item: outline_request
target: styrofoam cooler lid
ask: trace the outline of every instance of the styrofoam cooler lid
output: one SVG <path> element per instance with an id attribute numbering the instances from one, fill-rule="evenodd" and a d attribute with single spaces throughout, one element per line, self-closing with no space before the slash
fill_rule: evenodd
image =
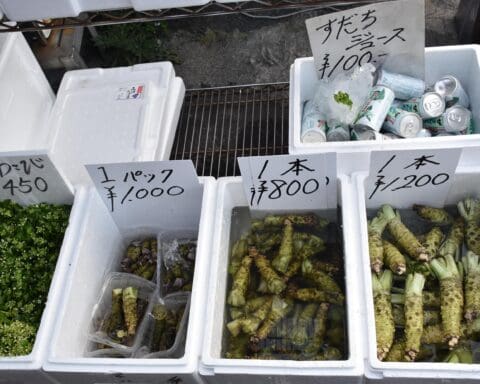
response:
<path id="1" fill-rule="evenodd" d="M 0 151 L 8 151 L 27 150 L 33 147 L 45 149 L 47 145 L 48 131 L 46 123 L 55 100 L 55 96 L 43 72 L 26 41 L 21 33 L 2 33 L 0 37 L 0 130 L 1 134 Z"/>
<path id="2" fill-rule="evenodd" d="M 161 135 L 169 89 L 174 77 L 173 65 L 169 61 L 118 68 L 81 70 L 68 72 L 63 79 L 49 120 L 50 136 L 49 140 L 52 159 L 60 170 L 73 185 L 88 184 L 90 179 L 83 165 L 88 164 L 154 160 L 156 151 Z"/>

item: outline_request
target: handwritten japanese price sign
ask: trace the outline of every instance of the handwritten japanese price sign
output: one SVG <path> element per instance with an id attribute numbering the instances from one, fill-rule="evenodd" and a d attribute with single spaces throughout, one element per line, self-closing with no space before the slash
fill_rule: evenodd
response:
<path id="1" fill-rule="evenodd" d="M 198 205 L 201 200 L 202 192 L 193 164 L 189 159 L 180 161 L 160 161 L 86 165 L 87 170 L 91 177 L 97 190 L 106 206 L 119 227 L 125 228 L 137 226 L 158 226 L 162 221 L 173 226 L 184 219 L 198 225 L 199 213 Z"/>
<path id="2" fill-rule="evenodd" d="M 27 205 L 39 203 L 65 204 L 72 203 L 73 199 L 73 195 L 71 191 L 46 152 L 11 152 L 7 153 L 0 153 L 0 200 L 10 199 L 23 205 Z"/>
<path id="3" fill-rule="evenodd" d="M 374 151 L 371 155 L 369 176 L 366 180 L 365 187 L 367 208 L 376 208 L 383 204 L 393 204 L 398 208 L 409 208 L 413 204 L 423 204 L 434 206 L 443 207 L 455 173 L 461 153 L 461 147 L 452 149 L 418 150 L 390 151 Z"/>
<path id="4" fill-rule="evenodd" d="M 251 210 L 278 210 L 282 211 L 308 209 L 324 209 L 337 207 L 336 155 L 332 153 L 305 155 L 295 155 L 252 157 L 238 158 L 245 191 Z"/>
<path id="5" fill-rule="evenodd" d="M 421 78 L 424 76 L 425 18 L 425 11 L 424 0 L 398 0 L 364 6 L 345 11 L 329 14 L 306 20 L 307 29 L 317 71 L 320 79 L 327 79 L 339 73 L 352 70 L 356 67 L 368 63 L 372 63 L 377 67 L 381 66 L 390 71 Z"/>

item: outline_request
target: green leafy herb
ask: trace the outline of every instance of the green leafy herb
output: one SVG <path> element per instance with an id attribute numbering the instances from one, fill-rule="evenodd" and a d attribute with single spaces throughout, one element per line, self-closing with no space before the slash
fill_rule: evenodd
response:
<path id="1" fill-rule="evenodd" d="M 71 207 L 63 205 L 40 204 L 23 207 L 11 201 L 0 201 L 0 356 L 12 356 L 20 354 L 28 354 L 31 350 L 47 298 L 48 292 L 62 242 L 67 225 Z"/>
<path id="2" fill-rule="evenodd" d="M 334 99 L 337 103 L 346 105 L 347 106 L 351 109 L 353 105 L 353 103 L 348 94 L 348 93 L 340 91 L 335 94 L 334 95 Z"/>

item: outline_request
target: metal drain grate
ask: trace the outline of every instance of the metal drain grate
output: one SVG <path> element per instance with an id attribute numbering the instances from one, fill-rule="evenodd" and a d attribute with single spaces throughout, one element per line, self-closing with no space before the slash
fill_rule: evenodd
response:
<path id="1" fill-rule="evenodd" d="M 190 90 L 187 90 L 171 154 L 171 160 L 192 159 L 199 176 L 211 176 L 218 177 L 239 175 L 237 157 L 248 156 L 276 155 L 288 153 L 288 125 L 289 83 L 283 83 Z"/>

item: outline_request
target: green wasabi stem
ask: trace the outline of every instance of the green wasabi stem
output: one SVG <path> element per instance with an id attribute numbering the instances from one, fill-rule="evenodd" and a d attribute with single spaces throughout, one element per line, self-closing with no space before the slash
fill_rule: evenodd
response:
<path id="1" fill-rule="evenodd" d="M 29 324 L 15 319 L 13 322 L 0 324 L 0 356 L 5 357 L 22 356 L 29 355 L 32 351 L 36 336 L 37 330 L 35 327 Z"/>
<path id="2" fill-rule="evenodd" d="M 315 302 L 319 303 L 324 302 L 328 302 L 328 303 L 341 305 L 345 302 L 341 297 L 313 288 L 299 288 L 291 283 L 287 290 L 287 296 L 294 299 L 305 302 Z"/>
<path id="3" fill-rule="evenodd" d="M 464 316 L 467 321 L 471 321 L 479 317 L 480 311 L 480 269 L 479 256 L 469 250 L 466 255 L 462 259 L 463 266 L 465 271 L 465 301 Z"/>
<path id="4" fill-rule="evenodd" d="M 248 242 L 246 237 L 243 237 L 233 244 L 230 262 L 228 270 L 228 274 L 235 275 L 240 267 L 243 259 L 248 253 Z"/>
<path id="5" fill-rule="evenodd" d="M 346 105 L 350 109 L 352 109 L 353 103 L 348 94 L 348 93 L 341 91 L 339 91 L 333 96 L 335 101 L 340 104 Z"/>
<path id="6" fill-rule="evenodd" d="M 460 202 L 456 205 L 460 214 L 466 222 L 465 235 L 466 244 L 468 249 L 476 254 L 480 254 L 480 200 L 471 198 L 468 198 Z"/>
<path id="7" fill-rule="evenodd" d="M 152 316 L 154 320 L 154 329 L 152 339 L 152 345 L 159 349 L 161 338 L 165 330 L 166 326 L 166 322 L 168 311 L 165 306 L 160 304 L 156 304 L 153 308 L 152 312 Z"/>
<path id="8" fill-rule="evenodd" d="M 250 315 L 242 321 L 242 329 L 244 333 L 248 334 L 252 334 L 257 331 L 260 325 L 267 317 L 272 308 L 273 298 L 272 296 L 269 296 L 264 303 L 260 306 Z"/>
<path id="9" fill-rule="evenodd" d="M 394 273 L 398 275 L 404 274 L 406 270 L 406 260 L 403 254 L 392 244 L 386 240 L 382 240 L 384 260 L 385 265 Z"/>
<path id="10" fill-rule="evenodd" d="M 246 358 L 248 348 L 249 336 L 241 334 L 240 336 L 230 338 L 228 344 L 227 350 L 224 356 L 229 359 L 242 359 Z"/>
<path id="11" fill-rule="evenodd" d="M 423 324 L 424 326 L 440 324 L 441 322 L 440 312 L 435 310 L 423 310 Z M 392 310 L 393 308 L 393 314 L 395 326 L 401 328 L 405 327 L 405 314 L 403 305 L 399 304 L 394 304 Z"/>
<path id="12" fill-rule="evenodd" d="M 416 260 L 423 261 L 427 261 L 430 257 L 426 250 L 416 237 L 402 222 L 399 212 L 394 210 L 390 205 L 383 205 L 380 210 L 388 221 L 387 227 L 390 233 L 400 247 L 411 257 Z"/>
<path id="13" fill-rule="evenodd" d="M 313 321 L 318 305 L 314 303 L 310 303 L 305 306 L 299 317 L 298 321 L 295 326 L 291 332 L 291 337 L 293 345 L 299 346 L 303 345 L 307 342 L 308 338 L 308 334 L 307 330 Z"/>
<path id="14" fill-rule="evenodd" d="M 394 339 L 395 328 L 393 318 L 390 293 L 392 285 L 393 275 L 390 270 L 386 270 L 378 276 L 376 274 L 372 274 L 372 286 L 374 302 L 376 335 L 377 343 L 377 356 L 379 360 L 383 360 L 387 356 Z"/>
<path id="15" fill-rule="evenodd" d="M 285 221 L 282 240 L 278 254 L 272 261 L 272 266 L 278 271 L 284 273 L 286 272 L 291 261 L 293 257 L 293 225 L 287 218 Z"/>
<path id="16" fill-rule="evenodd" d="M 324 241 L 319 237 L 309 233 L 295 232 L 293 235 L 293 251 L 295 255 L 296 259 L 302 260 L 302 261 L 326 250 Z"/>
<path id="17" fill-rule="evenodd" d="M 434 224 L 441 225 L 447 225 L 452 223 L 453 221 L 452 217 L 442 208 L 436 208 L 428 206 L 414 204 L 413 209 L 420 217 Z"/>
<path id="18" fill-rule="evenodd" d="M 328 303 L 321 303 L 318 308 L 314 321 L 314 329 L 312 338 L 307 346 L 305 347 L 304 354 L 308 356 L 316 355 L 322 346 L 323 344 L 327 329 L 327 324 L 329 305 Z"/>
<path id="19" fill-rule="evenodd" d="M 425 282 L 425 277 L 421 274 L 416 273 L 407 275 L 405 291 L 405 303 L 404 307 L 405 315 L 405 342 L 406 346 L 405 353 L 405 359 L 409 361 L 415 361 L 416 357 L 420 350 L 421 338 L 423 331 L 423 304 L 422 293 Z"/>
<path id="20" fill-rule="evenodd" d="M 134 336 L 136 333 L 138 323 L 137 306 L 138 292 L 138 288 L 130 286 L 123 289 L 123 309 L 126 327 L 127 327 L 127 334 L 130 336 Z"/>
<path id="21" fill-rule="evenodd" d="M 465 345 L 464 345 L 457 347 L 453 350 L 450 353 L 445 359 L 444 362 L 450 363 L 473 364 L 473 354 L 469 346 Z"/>
<path id="22" fill-rule="evenodd" d="M 440 295 L 435 292 L 427 291 L 423 291 L 422 297 L 424 306 L 426 307 L 439 308 L 441 305 L 441 300 Z M 402 304 L 402 306 L 405 302 L 405 295 L 402 293 L 393 293 L 391 296 L 391 300 L 392 304 Z"/>
<path id="23" fill-rule="evenodd" d="M 271 309 L 267 317 L 255 334 L 251 336 L 250 340 L 251 344 L 258 344 L 261 340 L 265 340 L 274 328 L 278 322 L 288 314 L 293 307 L 293 302 L 287 299 L 283 299 L 277 296 L 274 296 L 272 303 Z"/>
<path id="24" fill-rule="evenodd" d="M 102 329 L 106 334 L 110 336 L 114 335 L 116 331 L 122 329 L 124 325 L 123 304 L 123 288 L 116 288 L 112 290 L 112 298 L 111 311 L 103 325 Z"/>
<path id="25" fill-rule="evenodd" d="M 286 219 L 290 221 L 295 227 L 314 227 L 319 223 L 317 216 L 313 214 L 293 214 L 289 215 L 269 215 L 264 218 L 264 222 L 266 226 L 273 226 L 282 227 Z"/>
<path id="26" fill-rule="evenodd" d="M 438 258 L 431 261 L 430 264 L 440 283 L 441 311 L 442 323 L 445 339 L 448 343 L 449 348 L 454 348 L 457 344 L 461 335 L 461 322 L 463 311 L 463 305 L 464 301 L 462 284 L 457 266 L 453 257 L 450 255 L 444 258 Z"/>
<path id="27" fill-rule="evenodd" d="M 268 259 L 264 256 L 258 253 L 255 247 L 250 247 L 249 251 L 249 255 L 254 258 L 254 261 L 257 268 L 264 281 L 266 282 L 268 291 L 274 294 L 279 294 L 286 289 L 286 284 L 282 278 L 278 275 L 272 267 Z"/>
<path id="28" fill-rule="evenodd" d="M 321 361 L 342 360 L 343 356 L 341 352 L 338 348 L 331 347 L 327 347 L 322 351 L 315 356 L 314 360 Z"/>
<path id="29" fill-rule="evenodd" d="M 312 282 L 316 287 L 333 295 L 340 301 L 344 302 L 344 296 L 342 291 L 334 279 L 324 272 L 319 270 L 315 270 L 311 262 L 307 259 L 302 262 L 302 270 L 303 276 Z"/>
<path id="30" fill-rule="evenodd" d="M 236 273 L 233 280 L 232 287 L 227 300 L 228 304 L 235 307 L 239 307 L 244 306 L 246 301 L 245 297 L 249 282 L 250 276 L 250 269 L 253 259 L 252 255 L 246 255 L 242 260 L 241 264 Z"/>
<path id="31" fill-rule="evenodd" d="M 450 255 L 458 260 L 458 256 L 464 240 L 465 225 L 463 220 L 461 217 L 457 217 L 454 222 L 446 239 L 443 243 L 438 250 L 437 255 L 444 257 Z"/>
<path id="32" fill-rule="evenodd" d="M 422 243 L 426 250 L 429 255 L 430 259 L 436 258 L 440 245 L 444 239 L 444 235 L 442 231 L 439 227 L 434 227 L 425 235 L 425 239 Z"/>
<path id="33" fill-rule="evenodd" d="M 376 217 L 371 220 L 368 224 L 368 233 L 369 249 L 370 263 L 372 271 L 378 274 L 382 269 L 384 262 L 384 252 L 382 240 L 382 235 L 384 231 L 390 220 L 382 211 L 378 211 Z"/>

